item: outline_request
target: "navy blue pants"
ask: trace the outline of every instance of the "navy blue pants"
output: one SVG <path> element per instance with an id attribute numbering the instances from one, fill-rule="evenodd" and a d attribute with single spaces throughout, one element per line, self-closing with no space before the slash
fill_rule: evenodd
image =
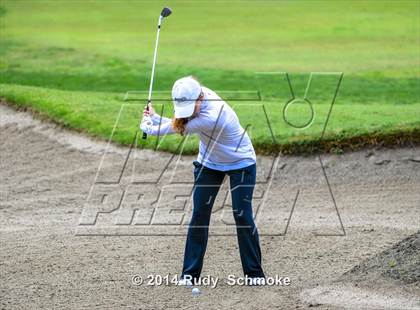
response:
<path id="1" fill-rule="evenodd" d="M 230 179 L 230 188 L 232 199 L 233 216 L 235 220 L 241 260 L 244 274 L 250 277 L 265 277 L 261 265 L 261 252 L 258 233 L 253 219 L 252 204 L 252 199 L 256 178 L 256 164 L 241 169 L 226 171 L 226 172 L 210 169 L 195 161 L 194 178 L 193 207 L 192 217 L 189 225 L 184 257 L 184 262 L 182 276 L 189 275 L 195 278 L 199 278 L 201 273 L 208 237 L 208 232 L 212 207 L 219 189 L 223 182 L 225 175 L 228 175 Z"/>

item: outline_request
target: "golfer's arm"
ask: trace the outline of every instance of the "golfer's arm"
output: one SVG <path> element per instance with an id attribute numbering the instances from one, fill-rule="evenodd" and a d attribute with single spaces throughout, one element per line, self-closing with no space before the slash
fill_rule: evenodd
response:
<path id="1" fill-rule="evenodd" d="M 161 116 L 156 113 L 154 113 L 151 117 L 153 124 L 156 125 L 167 123 L 169 122 L 169 123 L 173 121 L 169 118 Z"/>
<path id="2" fill-rule="evenodd" d="M 214 126 L 214 122 L 209 119 L 205 118 L 194 118 L 186 124 L 185 130 L 185 134 L 195 134 L 200 133 L 200 132 L 209 128 L 213 128 Z"/>
<path id="3" fill-rule="evenodd" d="M 162 116 L 162 121 L 155 123 L 152 117 L 154 116 L 150 117 L 151 123 L 149 124 L 147 123 L 147 119 L 144 117 L 140 125 L 140 129 L 144 132 L 149 135 L 156 136 L 161 136 L 169 134 L 174 134 L 175 132 L 172 126 L 172 121 L 168 118 L 163 118 Z M 191 134 L 198 133 L 204 129 L 208 127 L 212 128 L 214 126 L 214 122 L 212 120 L 202 119 L 195 118 L 187 123 L 185 130 L 185 134 Z M 161 119 L 158 115 L 157 118 L 159 120 Z M 163 120 L 166 119 L 167 121 Z"/>
<path id="4" fill-rule="evenodd" d="M 147 134 L 148 135 L 157 136 L 161 136 L 169 134 L 174 134 L 175 132 L 172 127 L 172 123 L 170 122 L 160 123 L 148 125 L 144 122 L 142 122 L 140 126 L 141 130 Z"/>

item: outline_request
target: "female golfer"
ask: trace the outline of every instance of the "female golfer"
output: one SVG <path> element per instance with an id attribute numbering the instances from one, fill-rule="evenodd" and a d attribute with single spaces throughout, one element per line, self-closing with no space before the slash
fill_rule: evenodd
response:
<path id="1" fill-rule="evenodd" d="M 256 180 L 256 156 L 250 138 L 241 126 L 237 116 L 230 106 L 225 103 L 215 92 L 203 86 L 193 77 L 185 77 L 176 81 L 173 86 L 172 95 L 174 106 L 174 119 L 170 119 L 157 115 L 152 108 L 144 110 L 144 115 L 140 126 L 141 130 L 149 135 L 163 135 L 177 133 L 182 135 L 195 133 L 200 135 L 199 154 L 197 160 L 193 163 L 195 167 L 194 172 L 193 211 L 189 226 L 185 249 L 184 261 L 180 284 L 189 285 L 200 276 L 208 239 L 208 229 L 212 207 L 219 189 L 223 182 L 225 175 L 229 175 L 234 218 L 236 225 L 240 254 L 244 275 L 250 285 L 264 284 L 265 276 L 261 266 L 261 253 L 258 233 L 253 219 L 252 204 L 253 192 Z"/>

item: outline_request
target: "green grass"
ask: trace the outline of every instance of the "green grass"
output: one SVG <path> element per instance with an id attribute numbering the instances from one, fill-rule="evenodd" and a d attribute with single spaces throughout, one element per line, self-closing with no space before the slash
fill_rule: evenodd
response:
<path id="1" fill-rule="evenodd" d="M 64 126 L 76 129 L 104 139 L 111 137 L 114 142 L 121 144 L 131 144 L 136 133 L 142 104 L 120 101 L 124 94 L 57 90 L 35 87 L 5 84 L 0 84 L 0 92 L 20 109 L 30 107 L 42 117 L 47 117 Z M 302 130 L 295 129 L 286 124 L 282 116 L 283 105 L 279 102 L 271 101 L 255 102 L 240 101 L 232 104 L 244 127 L 249 126 L 249 133 L 258 151 L 264 153 L 280 150 L 307 152 L 307 148 L 318 150 L 324 146 L 319 142 L 331 104 L 313 102 L 316 117 L 313 123 L 309 128 Z M 353 137 L 363 137 L 379 133 L 383 135 L 405 132 L 409 133 L 420 128 L 420 103 L 392 105 L 384 105 L 380 103 L 362 104 L 355 103 L 351 105 L 339 104 L 335 105 L 324 138 L 325 142 L 336 141 L 344 143 Z M 137 140 L 137 147 L 144 147 L 175 152 L 183 140 L 180 136 L 173 135 L 159 138 L 150 136 L 147 140 Z M 290 107 L 288 120 L 294 123 L 304 122 L 311 115 L 307 104 L 295 104 Z M 188 137 L 183 147 L 184 153 L 189 154 L 194 153 L 197 149 L 197 137 Z M 160 102 L 154 106 L 156 111 L 169 117 L 172 110 L 171 102 Z M 341 146 L 333 143 L 329 148 Z M 313 146 L 314 141 L 319 145 Z"/>
<path id="2" fill-rule="evenodd" d="M 267 1 L 209 2 L 85 1 L 2 1 L 0 5 L 0 96 L 22 108 L 27 108 L 68 127 L 105 139 L 109 138 L 122 105 L 120 120 L 112 138 L 116 143 L 129 144 L 136 129 L 143 101 L 133 104 L 124 103 L 122 99 L 127 90 L 147 90 L 156 29 L 157 16 L 162 6 L 169 4 L 175 13 L 163 23 L 155 84 L 156 91 L 168 91 L 177 78 L 190 74 L 197 75 L 203 84 L 218 91 L 260 91 L 264 101 L 235 101 L 232 92 L 227 96 L 229 104 L 233 105 L 244 126 L 251 123 L 250 132 L 257 150 L 261 152 L 276 149 L 294 149 L 301 151 L 320 143 L 319 139 L 337 82 L 337 75 L 314 75 L 307 97 L 314 103 L 315 122 L 306 130 L 297 130 L 285 124 L 281 112 L 284 104 L 291 97 L 285 74 L 257 75 L 253 72 L 290 72 L 289 76 L 296 98 L 303 98 L 310 72 L 344 72 L 344 78 L 324 137 L 330 148 L 340 147 L 340 143 L 362 139 L 379 142 L 374 137 L 395 139 L 406 135 L 411 136 L 420 129 L 420 53 L 419 49 L 420 21 L 419 15 L 420 3 L 416 1 Z M 142 147 L 174 151 L 182 138 L 174 136 L 159 139 L 153 138 L 140 142 Z M 289 117 L 301 124 L 308 116 L 308 105 L 295 104 Z M 190 154 L 197 150 L 196 138 L 188 138 L 184 150 Z M 272 136 L 263 113 L 262 104 L 266 110 L 274 137 Z M 166 101 L 164 113 L 170 117 L 171 104 Z M 163 106 L 156 103 L 158 111 Z"/>

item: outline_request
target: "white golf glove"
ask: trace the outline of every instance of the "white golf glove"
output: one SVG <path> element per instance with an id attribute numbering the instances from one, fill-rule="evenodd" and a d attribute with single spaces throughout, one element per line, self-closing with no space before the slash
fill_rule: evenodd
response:
<path id="1" fill-rule="evenodd" d="M 153 125 L 153 123 L 151 117 L 149 116 L 144 115 L 140 124 L 140 128 L 143 132 L 147 132 L 146 133 L 150 131 Z"/>

